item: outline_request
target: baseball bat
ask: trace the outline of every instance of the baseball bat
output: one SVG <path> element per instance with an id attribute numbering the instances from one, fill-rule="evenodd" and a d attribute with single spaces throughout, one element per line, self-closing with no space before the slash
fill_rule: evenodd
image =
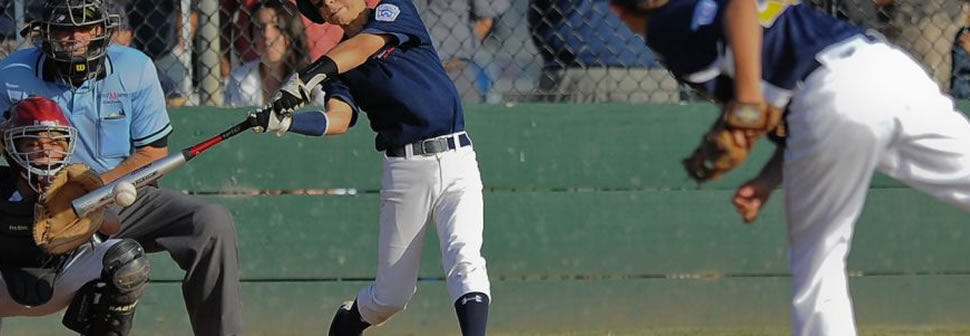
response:
<path id="1" fill-rule="evenodd" d="M 256 119 L 252 116 L 224 131 L 218 135 L 175 153 L 154 161 L 72 201 L 73 210 L 80 217 L 85 216 L 91 212 L 113 203 L 114 199 L 113 191 L 116 185 L 123 182 L 129 182 L 137 188 L 150 184 L 175 169 L 217 144 L 257 125 Z"/>

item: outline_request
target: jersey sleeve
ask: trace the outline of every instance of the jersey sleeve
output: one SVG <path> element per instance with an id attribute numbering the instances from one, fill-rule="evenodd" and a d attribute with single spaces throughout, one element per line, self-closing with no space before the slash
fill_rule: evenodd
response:
<path id="1" fill-rule="evenodd" d="M 338 99 L 348 104 L 352 108 L 353 114 L 349 126 L 351 127 L 355 125 L 359 115 L 360 109 L 350 91 L 349 87 L 338 77 L 324 83 L 322 90 L 325 94 L 327 102 L 330 99 Z"/>
<path id="2" fill-rule="evenodd" d="M 395 37 L 397 45 L 403 45 L 409 43 L 431 43 L 429 34 L 421 19 L 415 6 L 410 0 L 385 0 L 380 2 L 373 11 L 371 20 L 366 24 L 361 32 L 380 35 L 390 35 Z"/>
<path id="3" fill-rule="evenodd" d="M 724 16 L 724 11 L 727 5 L 731 0 L 699 0 L 695 1 L 681 1 L 671 2 L 656 11 L 647 27 L 645 34 L 648 47 L 654 52 L 668 70 L 685 81 L 697 84 L 710 80 L 711 76 L 701 76 L 706 78 L 698 78 L 694 76 L 697 64 L 713 64 L 716 60 L 720 50 L 725 45 Z"/>
<path id="4" fill-rule="evenodd" d="M 146 61 L 144 66 L 145 70 L 138 86 L 138 90 L 133 94 L 132 103 L 133 115 L 131 127 L 131 140 L 134 147 L 143 147 L 168 136 L 173 130 L 166 108 L 166 103 L 161 85 L 158 79 L 156 69 L 153 63 Z"/>

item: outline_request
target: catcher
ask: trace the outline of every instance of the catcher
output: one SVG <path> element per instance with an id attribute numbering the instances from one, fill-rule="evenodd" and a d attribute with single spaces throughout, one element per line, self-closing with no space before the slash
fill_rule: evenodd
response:
<path id="1" fill-rule="evenodd" d="M 150 268 L 142 247 L 132 239 L 111 239 L 100 242 L 95 233 L 112 234 L 120 229 L 119 219 L 112 211 L 102 210 L 83 218 L 76 218 L 69 201 L 102 185 L 99 175 L 82 164 L 67 164 L 75 146 L 76 132 L 56 102 L 45 97 L 31 96 L 13 105 L 4 114 L 4 121 L 0 128 L 3 140 L 3 154 L 10 167 L 0 167 L 0 285 L 0 316 L 39 316 L 53 314 L 68 306 L 62 321 L 66 327 L 83 335 L 127 335 L 131 329 L 136 303 L 143 293 L 148 281 Z"/>

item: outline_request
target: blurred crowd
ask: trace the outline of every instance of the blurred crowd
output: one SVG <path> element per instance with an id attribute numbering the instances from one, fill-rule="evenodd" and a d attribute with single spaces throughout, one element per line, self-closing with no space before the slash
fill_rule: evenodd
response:
<path id="1" fill-rule="evenodd" d="M 607 0 L 414 0 L 433 38 L 443 65 L 467 103 L 496 103 L 514 101 L 569 102 L 648 102 L 677 103 L 692 98 L 664 69 L 639 36 L 629 31 L 609 10 Z M 232 106 L 259 106 L 268 100 L 291 74 L 331 49 L 344 36 L 338 26 L 314 24 L 298 14 L 292 0 L 218 0 L 219 39 L 209 42 L 199 37 L 200 19 L 199 0 L 106 0 L 121 17 L 121 26 L 113 42 L 141 50 L 154 60 L 170 106 L 199 105 L 199 84 L 204 76 L 215 76 L 221 84 L 215 105 Z M 970 32 L 966 1 L 948 0 L 811 0 L 820 9 L 875 30 L 912 54 L 956 98 L 970 98 Z M 31 44 L 31 36 L 18 36 L 18 19 L 15 0 L 0 0 L 5 11 L 0 18 L 0 56 Z M 218 67 L 204 68 L 199 61 L 201 51 L 217 45 L 220 49 Z M 42 0 L 20 0 L 23 5 L 22 23 L 38 16 Z M 318 90 L 313 101 L 321 103 L 322 95 Z M 368 0 L 371 7 L 380 0 Z"/>

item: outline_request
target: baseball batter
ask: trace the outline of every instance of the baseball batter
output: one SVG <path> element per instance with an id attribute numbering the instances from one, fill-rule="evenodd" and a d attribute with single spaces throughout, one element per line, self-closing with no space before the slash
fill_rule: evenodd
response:
<path id="1" fill-rule="evenodd" d="M 829 17 L 796 0 L 611 0 L 612 8 L 633 31 L 646 34 L 649 47 L 659 55 L 676 77 L 697 87 L 725 104 L 725 118 L 738 117 L 743 120 L 727 120 L 710 134 L 729 134 L 744 150 L 768 129 L 740 129 L 735 125 L 758 121 L 770 110 L 788 109 L 786 145 L 778 150 L 759 176 L 739 188 L 733 202 L 746 221 L 753 220 L 773 189 L 783 182 L 790 249 L 790 265 L 794 278 L 792 302 L 794 335 L 856 335 L 855 325 L 847 284 L 846 261 L 856 220 L 862 210 L 873 172 L 878 170 L 932 196 L 970 211 L 970 124 L 935 83 L 913 59 L 898 48 L 847 23 Z M 718 142 L 712 136 L 706 142 Z"/>
<path id="2" fill-rule="evenodd" d="M 36 245 L 32 234 L 34 223 L 34 209 L 39 193 L 45 190 L 55 175 L 64 168 L 74 149 L 77 131 L 70 124 L 57 103 L 49 99 L 35 96 L 21 101 L 5 112 L 5 120 L 2 126 L 3 154 L 10 167 L 0 167 L 0 270 L 0 316 L 42 316 L 56 313 L 70 304 L 63 323 L 71 329 L 84 335 L 127 335 L 131 328 L 136 304 L 148 282 L 149 272 L 148 260 L 141 246 L 132 239 L 112 239 L 102 242 L 92 236 L 90 241 L 65 254 L 53 255 L 46 253 Z M 119 225 L 117 215 L 108 215 L 102 231 L 118 231 Z"/>
<path id="3" fill-rule="evenodd" d="M 411 0 L 383 0 L 373 10 L 366 8 L 364 0 L 300 0 L 298 5 L 303 15 L 318 23 L 327 22 L 342 26 L 346 38 L 332 50 L 289 81 L 282 89 L 278 98 L 258 115 L 264 132 L 285 132 L 289 130 L 310 128 L 321 129 L 331 136 L 341 134 L 354 124 L 360 111 L 367 111 L 376 139 L 376 149 L 385 155 L 382 185 L 376 281 L 360 291 L 355 301 L 340 308 L 330 326 L 330 335 L 360 335 L 369 325 L 379 325 L 404 308 L 415 292 L 424 234 L 430 222 L 437 231 L 448 290 L 453 301 L 463 335 L 485 335 L 490 289 L 485 260 L 480 253 L 483 237 L 483 206 L 482 183 L 470 136 L 465 131 L 463 111 L 457 90 L 442 67 L 427 30 Z M 311 89 L 321 83 L 327 95 L 327 113 L 289 114 L 310 98 Z"/>

